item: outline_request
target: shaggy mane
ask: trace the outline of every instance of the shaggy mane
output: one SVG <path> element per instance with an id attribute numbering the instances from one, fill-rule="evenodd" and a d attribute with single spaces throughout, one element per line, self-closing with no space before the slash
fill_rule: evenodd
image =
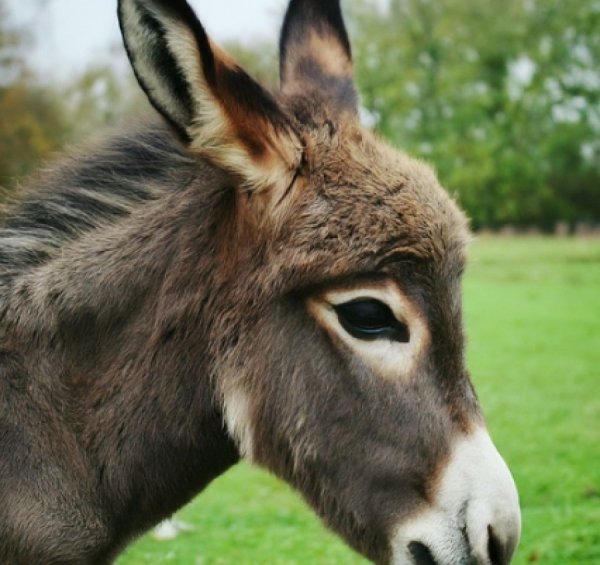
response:
<path id="1" fill-rule="evenodd" d="M 190 159 L 165 126 L 153 126 L 133 134 L 120 134 L 110 138 L 99 146 L 89 148 L 82 157 L 75 155 L 56 167 L 35 176 L 6 209 L 0 218 L 0 288 L 7 285 L 11 279 L 23 272 L 47 262 L 58 253 L 63 246 L 87 233 L 128 217 L 136 209 L 148 202 L 158 198 L 193 174 L 195 162 Z"/>

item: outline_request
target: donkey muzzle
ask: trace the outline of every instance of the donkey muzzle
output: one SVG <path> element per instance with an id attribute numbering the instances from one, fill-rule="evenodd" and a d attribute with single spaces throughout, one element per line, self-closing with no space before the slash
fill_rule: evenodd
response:
<path id="1" fill-rule="evenodd" d="M 393 565 L 504 565 L 510 562 L 520 539 L 521 520 L 517 490 L 512 475 L 484 428 L 479 428 L 474 432 L 458 440 L 434 490 L 435 494 L 432 503 L 417 514 L 397 526 L 392 543 Z"/>

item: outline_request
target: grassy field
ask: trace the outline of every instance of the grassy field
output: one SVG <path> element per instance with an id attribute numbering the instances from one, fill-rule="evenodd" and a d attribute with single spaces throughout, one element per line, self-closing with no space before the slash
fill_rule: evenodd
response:
<path id="1" fill-rule="evenodd" d="M 474 243 L 465 284 L 465 306 L 469 342 L 468 351 L 469 365 L 495 441 L 511 467 L 520 491 L 523 515 L 523 536 L 515 562 L 551 565 L 600 564 L 600 240 L 505 239 L 483 238 Z M 256 469 L 241 464 L 221 478 L 178 514 L 179 518 L 194 525 L 195 531 L 182 534 L 173 542 L 159 542 L 146 535 L 119 559 L 118 565 L 182 564 L 346 564 L 365 563 L 322 527 L 299 498 L 284 485 Z"/>

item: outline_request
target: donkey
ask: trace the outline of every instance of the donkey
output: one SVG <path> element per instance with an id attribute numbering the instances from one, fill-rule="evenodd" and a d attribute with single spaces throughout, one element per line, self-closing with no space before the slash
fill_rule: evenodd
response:
<path id="1" fill-rule="evenodd" d="M 518 497 L 511 474 L 490 440 L 464 361 L 460 285 L 468 236 L 467 221 L 427 166 L 391 148 L 360 124 L 350 47 L 338 0 L 290 0 L 280 39 L 281 89 L 271 95 L 210 40 L 186 0 L 119 0 L 118 13 L 126 50 L 140 85 L 162 120 L 117 136 L 39 176 L 3 219 L 0 239 L 0 564 L 109 564 L 130 540 L 171 514 L 243 457 L 297 488 L 326 524 L 366 557 L 381 564 L 507 564 L 521 535 Z"/>

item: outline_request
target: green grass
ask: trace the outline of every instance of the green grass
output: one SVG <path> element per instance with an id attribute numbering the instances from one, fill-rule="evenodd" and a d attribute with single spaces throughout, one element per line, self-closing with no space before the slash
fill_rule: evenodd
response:
<path id="1" fill-rule="evenodd" d="M 471 248 L 471 263 L 465 280 L 465 312 L 469 341 L 468 352 L 469 366 L 495 442 L 511 467 L 520 491 L 523 515 L 523 533 L 515 564 L 538 563 L 550 565 L 600 564 L 600 241 L 532 238 L 480 238 Z M 118 560 L 119 565 L 166 564 L 341 564 L 366 563 L 323 528 L 295 493 L 277 480 L 246 465 L 239 465 L 217 481 L 178 514 L 181 519 L 193 524 L 196 531 L 182 534 L 173 542 L 157 542 L 146 536 L 137 542 Z"/>
<path id="2" fill-rule="evenodd" d="M 523 515 L 523 535 L 516 563 L 570 564 L 600 563 L 600 240 L 595 240 L 524 239 L 481 239 L 472 248 L 472 264 L 465 285 L 466 317 L 470 340 L 468 350 L 469 363 L 492 435 L 512 470 L 520 491 Z"/>

